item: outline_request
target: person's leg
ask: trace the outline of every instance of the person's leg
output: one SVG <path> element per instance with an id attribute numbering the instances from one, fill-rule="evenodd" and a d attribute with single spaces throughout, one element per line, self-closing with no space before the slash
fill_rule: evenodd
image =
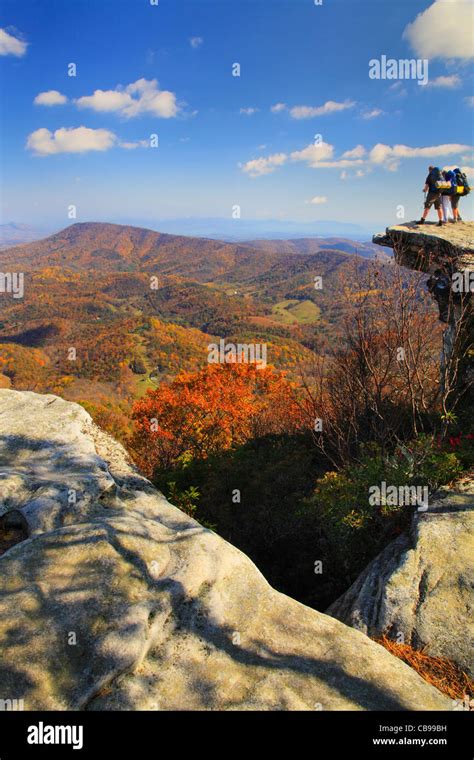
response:
<path id="1" fill-rule="evenodd" d="M 419 222 L 419 224 L 423 224 L 425 221 L 429 213 L 430 208 L 433 202 L 432 198 L 430 193 L 427 194 L 424 206 L 424 210 L 422 214 L 422 216 Z"/>
<path id="2" fill-rule="evenodd" d="M 455 195 L 451 195 L 451 204 L 453 213 L 454 221 L 454 222 L 458 222 L 459 220 L 459 209 L 458 211 L 459 196 Z"/>

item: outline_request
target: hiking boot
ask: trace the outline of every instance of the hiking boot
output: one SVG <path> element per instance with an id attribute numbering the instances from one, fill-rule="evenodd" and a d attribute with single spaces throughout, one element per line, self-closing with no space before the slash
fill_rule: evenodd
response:
<path id="1" fill-rule="evenodd" d="M 439 220 L 438 223 L 437 227 L 438 225 L 438 227 L 442 227 L 444 223 L 442 222 L 444 221 Z"/>
<path id="2" fill-rule="evenodd" d="M 425 222 L 424 218 L 420 219 L 417 223 L 419 225 L 424 224 Z"/>

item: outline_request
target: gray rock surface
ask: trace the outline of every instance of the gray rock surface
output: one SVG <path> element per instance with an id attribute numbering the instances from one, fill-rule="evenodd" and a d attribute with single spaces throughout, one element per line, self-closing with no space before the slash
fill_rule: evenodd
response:
<path id="1" fill-rule="evenodd" d="M 156 710 L 182 709 L 267 710 L 450 710 L 451 702 L 409 668 L 363 634 L 272 589 L 248 557 L 168 503 L 129 463 L 122 447 L 95 426 L 83 408 L 54 396 L 0 389 L 0 509 L 14 520 L 15 515 L 26 522 L 29 536 L 0 555 L 0 699 L 24 699 L 25 709 Z"/>
<path id="2" fill-rule="evenodd" d="M 393 248 L 395 258 L 398 264 L 416 270 L 433 273 L 437 269 L 445 265 L 449 269 L 460 271 L 474 269 L 474 222 L 463 222 L 455 224 L 447 224 L 439 228 L 437 224 L 428 222 L 421 226 L 412 221 L 404 224 L 387 227 L 385 233 L 380 233 L 373 236 L 373 242 L 381 246 Z"/>
<path id="3" fill-rule="evenodd" d="M 473 659 L 474 629 L 473 625 L 474 549 L 474 477 L 459 482 L 455 490 L 440 491 L 427 512 L 416 512 L 409 535 L 400 537 L 390 544 L 372 561 L 346 593 L 331 605 L 327 613 L 375 638 L 384 633 L 394 638 L 402 632 L 404 641 L 418 649 L 426 647 L 426 654 L 448 657 L 467 672 L 473 674 Z"/>

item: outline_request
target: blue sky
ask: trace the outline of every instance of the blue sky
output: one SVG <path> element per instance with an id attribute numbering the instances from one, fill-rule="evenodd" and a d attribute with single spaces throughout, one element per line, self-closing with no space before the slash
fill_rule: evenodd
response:
<path id="1" fill-rule="evenodd" d="M 471 148 L 474 101 L 472 94 L 472 0 L 324 0 L 320 6 L 312 0 L 160 0 L 157 6 L 142 0 L 3 0 L 0 15 L 0 72 L 2 83 L 2 220 L 67 227 L 69 206 L 77 207 L 77 221 L 149 221 L 180 217 L 231 217 L 233 207 L 239 204 L 244 219 L 341 220 L 379 228 L 395 221 L 403 204 L 407 220 L 419 217 L 427 164 L 474 166 Z M 412 78 L 374 79 L 369 76 L 369 60 L 394 59 L 428 60 L 428 83 L 425 87 Z M 471 196 L 462 200 L 464 218 L 472 218 Z M 150 135 L 158 134 L 159 148 L 150 146 Z M 76 77 L 67 76 L 69 63 L 76 64 Z M 240 63 L 240 77 L 231 75 L 234 63 Z"/>

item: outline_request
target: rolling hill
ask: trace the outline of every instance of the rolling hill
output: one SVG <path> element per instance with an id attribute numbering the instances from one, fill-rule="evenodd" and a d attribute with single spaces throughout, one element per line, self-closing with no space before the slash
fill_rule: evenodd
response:
<path id="1" fill-rule="evenodd" d="M 167 377 L 172 377 L 182 370 L 194 370 L 207 363 L 207 345 L 221 337 L 234 342 L 267 342 L 269 363 L 295 374 L 299 363 L 310 358 L 321 336 L 333 332 L 339 318 L 343 285 L 353 279 L 354 267 L 367 268 L 370 249 L 363 250 L 365 257 L 353 254 L 360 244 L 336 240 L 259 241 L 238 243 L 170 235 L 136 227 L 97 223 L 78 223 L 39 241 L 0 250 L 0 271 L 25 273 L 25 295 L 19 300 L 6 293 L 0 294 L 0 385 L 42 391 L 55 391 L 69 399 L 106 404 L 127 403 Z M 315 289 L 315 277 L 322 277 L 323 289 Z M 70 348 L 75 349 L 76 359 L 69 359 Z M 349 250 L 336 249 L 338 243 Z"/>

